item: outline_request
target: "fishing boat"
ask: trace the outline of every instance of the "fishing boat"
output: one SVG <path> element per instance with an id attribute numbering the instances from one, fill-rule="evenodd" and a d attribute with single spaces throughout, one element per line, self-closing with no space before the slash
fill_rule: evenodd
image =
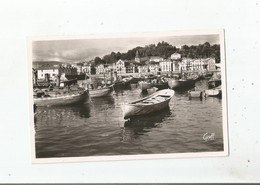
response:
<path id="1" fill-rule="evenodd" d="M 208 83 L 209 88 L 213 88 L 217 87 L 221 85 L 221 79 L 210 79 Z"/>
<path id="2" fill-rule="evenodd" d="M 139 84 L 139 88 L 143 91 L 147 91 L 148 88 L 149 90 L 152 86 L 150 82 L 142 81 L 140 81 Z"/>
<path id="3" fill-rule="evenodd" d="M 111 95 L 112 90 L 113 90 L 112 86 L 108 86 L 110 87 L 106 87 L 94 89 L 89 89 L 89 94 L 91 98 L 105 97 Z"/>
<path id="4" fill-rule="evenodd" d="M 66 74 L 65 77 L 69 80 L 77 79 L 78 80 L 82 80 L 86 79 L 86 76 L 88 75 L 84 74 L 80 74 L 72 75 Z"/>
<path id="5" fill-rule="evenodd" d="M 185 88 L 190 86 L 194 86 L 195 82 L 196 81 L 192 79 L 188 80 L 181 80 L 183 79 L 177 80 L 173 79 L 169 79 L 168 82 L 169 89 L 170 88 L 176 90 L 176 89 L 180 89 Z"/>
<path id="6" fill-rule="evenodd" d="M 163 82 L 161 83 L 152 83 L 151 86 L 154 87 L 158 88 L 160 90 L 169 88 L 168 87 L 168 82 Z"/>
<path id="7" fill-rule="evenodd" d="M 174 90 L 167 89 L 161 90 L 149 96 L 139 100 L 129 103 L 122 105 L 123 115 L 125 119 L 130 118 L 136 116 L 152 113 L 153 112 L 162 110 L 168 107 L 169 102 L 174 95 Z"/>
<path id="8" fill-rule="evenodd" d="M 128 86 L 130 86 L 132 84 L 137 84 L 141 79 L 142 78 L 131 77 L 125 81 L 125 85 Z"/>
<path id="9" fill-rule="evenodd" d="M 64 91 L 63 93 L 59 91 L 49 91 L 51 92 L 46 91 L 42 91 L 42 90 L 34 92 L 34 102 L 36 105 L 37 106 L 44 106 L 69 105 L 79 103 L 83 103 L 88 98 L 89 94 L 87 90 L 82 89 L 82 90 L 73 91 L 69 92 Z"/>
<path id="10" fill-rule="evenodd" d="M 130 77 L 125 77 L 121 80 L 114 81 L 114 87 L 117 88 L 131 88 L 132 83 L 133 84 L 137 84 L 141 79 L 142 78 Z"/>

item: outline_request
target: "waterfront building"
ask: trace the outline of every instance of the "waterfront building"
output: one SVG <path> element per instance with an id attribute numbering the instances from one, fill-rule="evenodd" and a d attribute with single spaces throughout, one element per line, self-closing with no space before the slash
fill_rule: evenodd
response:
<path id="1" fill-rule="evenodd" d="M 47 74 L 50 78 L 54 78 L 55 76 L 63 74 L 63 73 L 67 75 L 77 75 L 77 68 L 72 66 L 73 65 L 68 64 L 64 64 L 60 62 L 54 61 L 36 61 L 34 62 L 33 63 L 33 67 L 35 70 L 37 75 L 37 79 L 45 79 L 45 78 Z"/>
<path id="2" fill-rule="evenodd" d="M 196 60 L 191 60 L 189 63 L 189 67 L 190 71 L 200 71 L 204 70 L 204 62 L 200 59 L 194 59 Z"/>
<path id="3" fill-rule="evenodd" d="M 61 65 L 58 70 L 60 72 L 58 73 L 59 75 L 64 73 L 66 75 L 77 75 L 78 73 L 77 72 L 77 68 L 67 64 L 68 65 Z"/>
<path id="4" fill-rule="evenodd" d="M 151 56 L 149 60 L 149 62 L 157 62 L 158 63 L 164 60 L 162 57 L 158 56 Z"/>
<path id="5" fill-rule="evenodd" d="M 83 63 L 78 63 L 76 64 L 77 72 L 78 74 L 82 74 L 83 73 L 82 69 Z"/>
<path id="6" fill-rule="evenodd" d="M 62 63 L 55 61 L 34 61 L 33 63 L 33 67 L 35 70 L 37 75 L 37 79 L 45 79 L 46 74 L 49 74 L 50 77 L 54 77 L 56 75 L 60 74 L 59 71 L 59 69 Z"/>
<path id="7" fill-rule="evenodd" d="M 179 68 L 179 71 L 187 71 L 187 60 L 183 59 L 182 61 L 178 63 L 179 65 L 178 64 Z"/>
<path id="8" fill-rule="evenodd" d="M 150 63 L 149 61 L 148 70 L 150 72 L 158 72 L 160 67 L 159 62 L 151 61 Z"/>
<path id="9" fill-rule="evenodd" d="M 175 65 L 173 65 L 173 63 L 170 59 L 167 59 L 163 60 L 163 61 L 159 63 L 161 71 L 164 72 L 168 72 L 175 71 Z"/>
<path id="10" fill-rule="evenodd" d="M 215 58 L 209 58 L 208 60 L 208 64 L 207 69 L 208 71 L 212 71 L 216 70 L 216 65 Z"/>
<path id="11" fill-rule="evenodd" d="M 147 65 L 139 65 L 138 68 L 138 73 L 145 73 L 149 72 L 149 69 Z"/>
<path id="12" fill-rule="evenodd" d="M 96 68 L 96 74 L 104 74 L 105 72 L 105 68 L 103 64 L 99 64 L 101 65 L 98 65 L 94 68 Z"/>
<path id="13" fill-rule="evenodd" d="M 48 74 L 49 74 L 49 75 L 51 78 L 59 74 L 59 67 L 42 67 L 37 69 L 36 68 L 37 74 L 37 78 L 40 79 L 45 79 L 45 75 Z"/>
<path id="14" fill-rule="evenodd" d="M 85 63 L 84 63 L 82 67 L 82 73 L 89 74 L 91 74 L 91 64 Z"/>
<path id="15" fill-rule="evenodd" d="M 121 59 L 120 59 L 116 62 L 115 69 L 118 75 L 119 74 L 125 74 L 126 72 L 125 61 Z"/>
<path id="16" fill-rule="evenodd" d="M 203 71 L 205 70 L 212 71 L 216 70 L 215 60 L 214 58 L 198 59 L 183 58 L 181 62 L 179 62 L 179 71 Z"/>
<path id="17" fill-rule="evenodd" d="M 170 58 L 173 60 L 180 60 L 181 58 L 181 54 L 180 54 L 176 52 L 172 54 Z"/>
<path id="18" fill-rule="evenodd" d="M 126 73 L 137 73 L 138 71 L 138 67 L 140 64 L 134 60 L 129 60 L 125 61 L 125 63 Z"/>
<path id="19" fill-rule="evenodd" d="M 142 64 L 143 66 L 143 64 L 148 62 L 149 61 L 149 57 L 140 57 L 138 50 L 136 52 L 135 61 L 138 63 Z"/>

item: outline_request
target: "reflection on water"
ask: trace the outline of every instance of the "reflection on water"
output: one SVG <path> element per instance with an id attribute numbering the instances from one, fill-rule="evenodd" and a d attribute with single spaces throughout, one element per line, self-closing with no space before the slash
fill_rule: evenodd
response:
<path id="1" fill-rule="evenodd" d="M 122 136 L 121 141 L 127 141 L 131 140 L 131 138 L 137 139 L 139 137 L 137 136 L 143 135 L 148 132 L 157 127 L 162 127 L 162 125 L 163 121 L 167 119 L 171 114 L 170 109 L 168 108 L 161 111 L 156 114 L 150 114 L 136 117 L 129 119 L 128 120 L 124 122 L 124 127 L 121 128 Z"/>
<path id="2" fill-rule="evenodd" d="M 91 101 L 93 105 L 106 105 L 104 104 L 109 105 L 113 105 L 115 101 L 114 102 L 114 98 L 112 96 L 108 96 L 106 97 L 92 98 L 90 98 L 90 102 Z"/>
<path id="3" fill-rule="evenodd" d="M 151 128 L 155 127 L 160 123 L 162 122 L 170 116 L 171 114 L 169 107 L 168 108 L 158 112 L 156 112 L 156 114 L 153 113 L 145 115 L 139 116 L 134 117 L 126 121 L 125 122 L 125 127 L 144 127 Z"/>
<path id="4" fill-rule="evenodd" d="M 113 92 L 112 97 L 96 98 L 91 98 L 82 105 L 61 107 L 38 107 L 35 124 L 36 136 L 36 156 L 40 158 L 45 157 L 62 157 L 85 156 L 108 155 L 145 154 L 191 152 L 214 151 L 219 151 L 223 150 L 222 120 L 222 101 L 217 98 L 209 97 L 203 101 L 195 100 L 189 100 L 186 92 L 176 92 L 174 97 L 169 104 L 169 108 L 162 111 L 147 115 L 141 116 L 128 120 L 124 120 L 121 108 L 122 104 L 128 102 L 147 96 L 138 89 L 131 90 L 127 89 Z M 215 133 L 215 141 L 204 142 L 202 137 L 206 133 Z"/>

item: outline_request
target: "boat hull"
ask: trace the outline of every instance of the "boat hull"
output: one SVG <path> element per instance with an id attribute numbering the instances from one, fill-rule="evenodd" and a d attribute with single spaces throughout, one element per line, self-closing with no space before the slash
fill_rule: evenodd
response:
<path id="1" fill-rule="evenodd" d="M 89 94 L 91 98 L 105 97 L 111 95 L 112 89 L 108 88 L 104 88 L 106 89 L 99 89 L 89 90 Z"/>
<path id="2" fill-rule="evenodd" d="M 61 106 L 75 104 L 79 103 L 83 103 L 88 99 L 89 95 L 88 91 L 86 90 L 84 91 L 83 91 L 72 94 L 59 95 L 55 96 L 55 95 L 48 97 L 34 98 L 34 102 L 36 105 L 37 106 Z"/>
<path id="3" fill-rule="evenodd" d="M 172 80 L 174 79 L 170 80 L 169 79 L 168 84 L 169 88 L 176 90 L 177 89 L 185 88 L 189 86 L 194 86 L 195 84 L 195 80 Z"/>
<path id="4" fill-rule="evenodd" d="M 70 75 L 66 74 L 65 77 L 69 80 L 75 79 L 80 80 L 85 80 L 86 78 L 86 74 L 74 75 Z"/>
<path id="5" fill-rule="evenodd" d="M 221 80 L 209 80 L 208 84 L 209 88 L 215 88 L 221 85 Z"/>
<path id="6" fill-rule="evenodd" d="M 158 111 L 160 111 L 168 107 L 169 105 L 169 103 L 174 94 L 174 92 L 175 91 L 167 89 L 169 90 L 162 90 L 155 93 L 149 96 L 138 101 L 137 102 L 141 102 L 140 104 L 136 104 L 136 102 L 130 103 L 128 104 L 124 104 L 122 108 L 123 110 L 123 115 L 125 119 L 131 118 L 131 117 L 143 115 L 151 113 Z M 149 99 L 157 96 L 158 95 L 168 95 L 169 97 L 163 101 L 162 101 L 158 103 L 144 104 L 147 99 Z M 144 103 L 142 103 L 143 101 Z"/>
<path id="7" fill-rule="evenodd" d="M 152 87 L 155 87 L 159 89 L 160 90 L 169 88 L 168 87 L 168 83 L 162 83 L 160 84 L 152 84 Z"/>
<path id="8" fill-rule="evenodd" d="M 129 80 L 125 82 L 125 84 L 126 86 L 130 86 L 132 84 L 136 84 L 142 79 L 140 78 L 136 78 L 134 77 Z"/>
<path id="9" fill-rule="evenodd" d="M 208 89 L 210 90 L 205 90 L 205 94 L 208 96 L 217 97 L 221 95 L 221 90 L 219 89 Z"/>
<path id="10" fill-rule="evenodd" d="M 161 103 L 157 105 L 148 105 L 144 106 L 138 105 L 132 106 L 134 105 L 125 105 L 124 110 L 125 108 L 124 118 L 126 119 L 134 116 L 138 116 L 148 114 L 153 112 L 162 110 L 168 107 L 169 101 L 171 100 L 167 100 L 167 101 Z"/>

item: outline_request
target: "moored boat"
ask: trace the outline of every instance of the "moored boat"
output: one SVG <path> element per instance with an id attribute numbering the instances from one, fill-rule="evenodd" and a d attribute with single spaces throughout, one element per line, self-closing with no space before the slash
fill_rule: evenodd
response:
<path id="1" fill-rule="evenodd" d="M 176 90 L 176 89 L 180 89 L 190 86 L 194 86 L 195 82 L 196 81 L 192 79 L 188 80 L 180 80 L 170 79 L 169 78 L 168 83 L 169 88 Z"/>
<path id="2" fill-rule="evenodd" d="M 89 94 L 91 98 L 104 97 L 111 95 L 112 89 L 113 91 L 112 86 L 110 87 L 106 87 L 98 89 L 89 89 Z"/>
<path id="3" fill-rule="evenodd" d="M 188 94 L 189 98 L 202 98 L 204 93 L 201 91 L 188 91 Z"/>
<path id="4" fill-rule="evenodd" d="M 127 86 L 130 86 L 132 84 L 136 84 L 142 79 L 140 78 L 132 77 L 128 79 L 125 81 L 125 85 Z"/>
<path id="5" fill-rule="evenodd" d="M 209 88 L 213 88 L 217 87 L 221 85 L 221 79 L 210 79 L 208 83 Z"/>
<path id="6" fill-rule="evenodd" d="M 154 87 L 158 88 L 160 90 L 169 88 L 168 87 L 168 82 L 163 82 L 165 83 L 152 83 L 151 86 Z"/>
<path id="7" fill-rule="evenodd" d="M 139 100 L 129 103 L 122 105 L 123 115 L 125 119 L 140 115 L 152 113 L 153 112 L 162 110 L 168 107 L 169 102 L 174 95 L 174 90 L 167 89 L 161 90 L 149 96 Z"/>
<path id="8" fill-rule="evenodd" d="M 221 86 L 211 89 L 205 90 L 205 94 L 208 96 L 217 97 L 221 97 L 222 93 Z"/>
<path id="9" fill-rule="evenodd" d="M 75 79 L 80 80 L 85 80 L 87 75 L 85 74 L 80 74 L 72 75 L 66 74 L 65 77 L 69 80 Z"/>
<path id="10" fill-rule="evenodd" d="M 44 106 L 69 105 L 79 103 L 84 103 L 87 99 L 89 95 L 87 90 L 83 90 L 83 89 L 81 90 L 68 92 L 60 93 L 59 91 L 57 92 L 40 92 L 35 94 L 34 97 L 34 102 L 36 105 L 37 106 Z"/>

